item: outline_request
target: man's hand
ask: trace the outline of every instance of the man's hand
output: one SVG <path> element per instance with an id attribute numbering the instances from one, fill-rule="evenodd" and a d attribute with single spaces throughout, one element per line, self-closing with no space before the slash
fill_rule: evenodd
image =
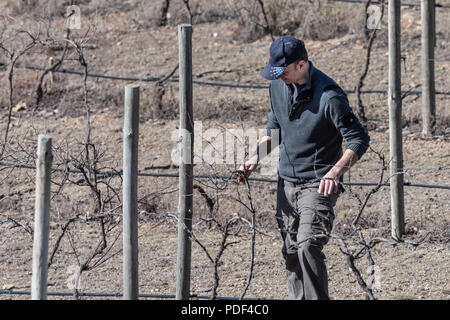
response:
<path id="1" fill-rule="evenodd" d="M 328 196 L 332 194 L 337 193 L 339 189 L 339 177 L 341 177 L 332 171 L 334 170 L 330 170 L 321 180 L 318 190 L 318 193 L 325 195 L 323 196 Z"/>
<path id="2" fill-rule="evenodd" d="M 357 162 L 359 158 L 355 151 L 351 150 L 352 149 L 347 149 L 344 154 L 341 158 L 321 180 L 318 190 L 318 193 L 323 194 L 327 196 L 338 192 L 339 188 L 339 183 L 340 185 L 339 179 L 353 164 Z"/>
<path id="3" fill-rule="evenodd" d="M 272 139 L 271 136 L 263 136 L 260 141 L 257 148 L 256 153 L 248 160 L 244 164 L 240 166 L 238 171 L 243 172 L 248 179 L 249 175 L 256 169 L 259 162 L 261 160 L 266 156 L 272 151 L 272 143 L 271 144 Z M 238 183 L 244 183 L 246 179 L 242 179 L 241 175 L 238 179 Z M 276 147 L 279 142 L 277 142 L 277 145 L 273 146 Z"/>
<path id="4" fill-rule="evenodd" d="M 245 164 L 240 166 L 238 170 L 244 172 L 247 178 L 248 178 L 253 171 L 257 168 L 258 161 L 256 156 L 254 156 L 246 162 L 245 163 Z M 238 181 L 241 183 L 243 183 L 246 181 L 243 179 L 239 179 L 238 177 Z"/>

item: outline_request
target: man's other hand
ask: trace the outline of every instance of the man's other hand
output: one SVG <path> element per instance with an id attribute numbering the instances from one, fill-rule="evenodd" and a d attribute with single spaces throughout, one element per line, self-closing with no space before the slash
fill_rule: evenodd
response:
<path id="1" fill-rule="evenodd" d="M 323 196 L 328 196 L 332 194 L 337 193 L 339 189 L 339 176 L 335 174 L 331 171 L 326 174 L 321 180 L 318 190 L 318 193 L 325 195 Z"/>

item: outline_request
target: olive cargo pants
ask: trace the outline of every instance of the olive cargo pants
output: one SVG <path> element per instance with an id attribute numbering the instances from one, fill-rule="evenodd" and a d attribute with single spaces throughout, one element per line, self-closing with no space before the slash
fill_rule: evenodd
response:
<path id="1" fill-rule="evenodd" d="M 317 193 L 319 183 L 307 184 L 294 184 L 279 178 L 277 196 L 277 212 L 276 216 L 283 240 L 283 247 L 282 251 L 285 262 L 289 291 L 288 299 L 303 300 L 320 300 L 329 299 L 328 292 L 328 278 L 324 255 L 322 251 L 324 245 L 328 242 L 328 238 L 325 234 L 331 232 L 334 216 L 333 208 L 340 193 L 327 196 Z"/>

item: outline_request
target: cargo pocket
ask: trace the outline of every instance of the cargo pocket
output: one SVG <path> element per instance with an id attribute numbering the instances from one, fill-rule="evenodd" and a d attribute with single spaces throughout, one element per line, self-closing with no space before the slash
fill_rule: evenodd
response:
<path id="1" fill-rule="evenodd" d="M 317 193 L 317 190 L 314 188 L 307 191 L 303 196 L 300 202 L 300 220 L 299 237 L 298 241 L 300 242 L 314 235 L 318 237 L 311 239 L 311 242 L 318 245 L 325 245 L 329 240 L 327 235 L 331 232 L 335 216 L 334 215 L 333 206 L 336 202 L 338 195 L 332 195 L 327 197 Z"/>

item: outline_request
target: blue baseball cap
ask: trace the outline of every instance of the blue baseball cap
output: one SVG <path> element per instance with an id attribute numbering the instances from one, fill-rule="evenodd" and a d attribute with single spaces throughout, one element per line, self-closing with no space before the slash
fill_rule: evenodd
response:
<path id="1" fill-rule="evenodd" d="M 307 52 L 304 43 L 300 40 L 292 36 L 283 36 L 271 43 L 269 62 L 261 72 L 260 75 L 268 80 L 275 80 L 279 78 L 282 74 L 288 65 L 300 59 L 308 59 Z"/>

